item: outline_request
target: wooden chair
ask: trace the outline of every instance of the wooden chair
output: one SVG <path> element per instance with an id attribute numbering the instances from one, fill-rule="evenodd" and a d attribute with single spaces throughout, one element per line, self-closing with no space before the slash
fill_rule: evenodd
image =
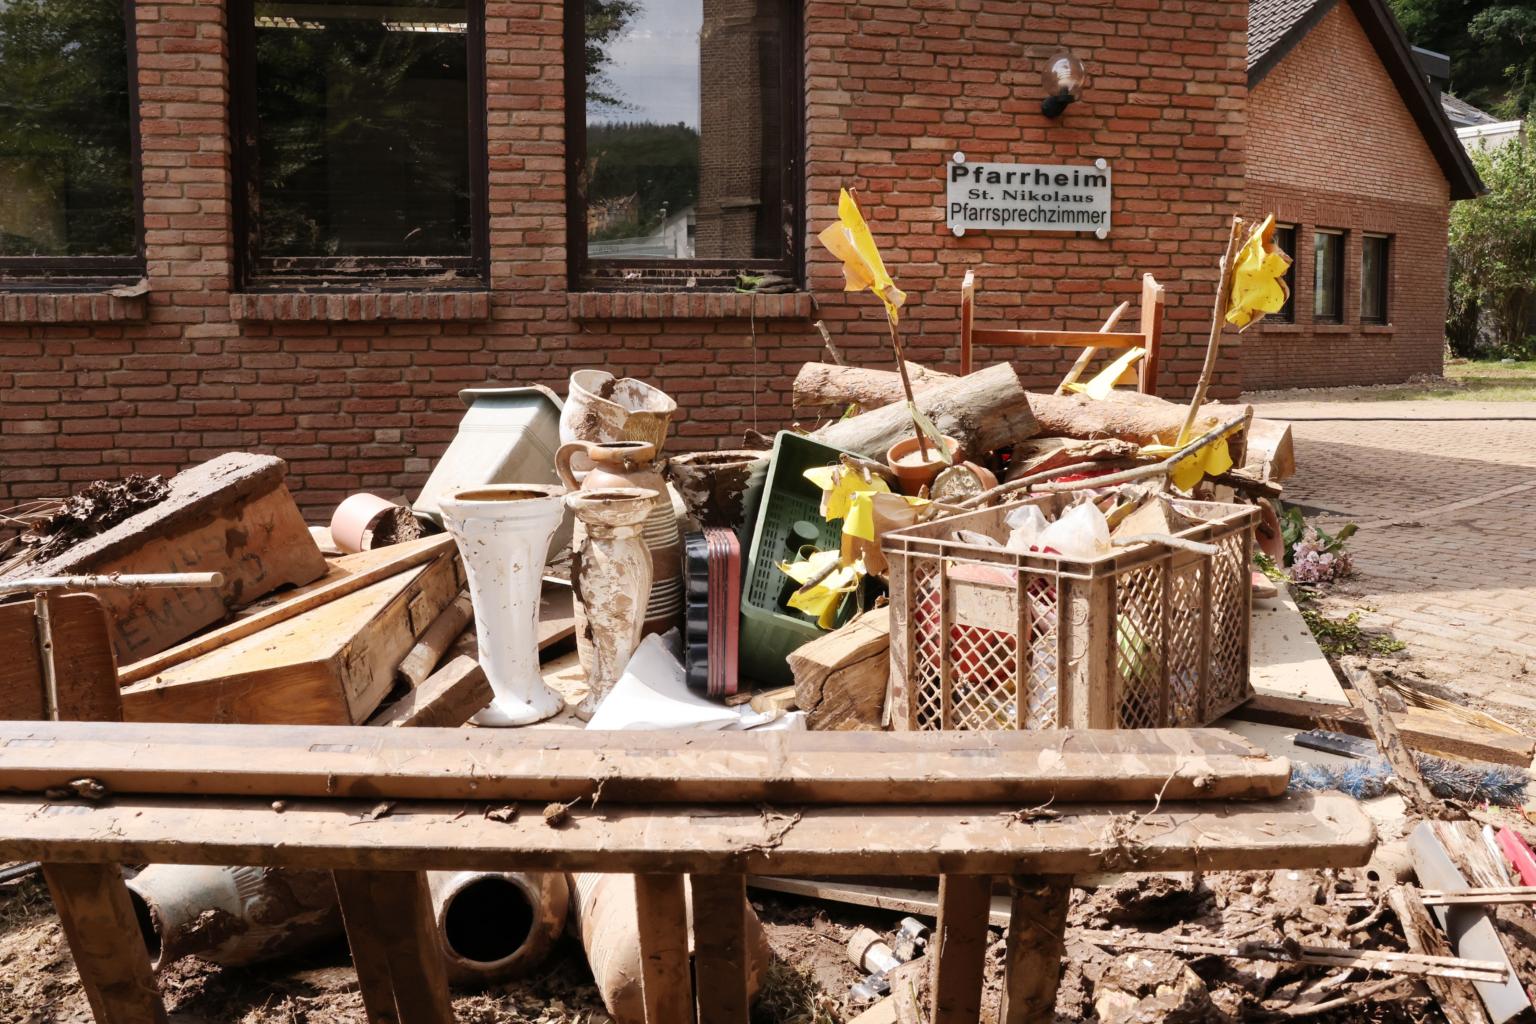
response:
<path id="1" fill-rule="evenodd" d="M 972 373 L 973 349 L 976 345 L 1009 346 L 1054 346 L 1074 348 L 1093 347 L 1122 350 L 1133 347 L 1146 348 L 1146 354 L 1139 363 L 1139 392 L 1155 396 L 1157 390 L 1157 376 L 1165 303 L 1165 289 L 1151 274 L 1143 274 L 1141 297 L 1139 330 L 1135 332 L 1106 332 L 975 328 L 975 278 L 973 270 L 967 270 L 962 283 L 961 312 L 961 374 Z"/>
<path id="2" fill-rule="evenodd" d="M 608 733 L 484 730 L 134 724 L 0 723 L 0 856 L 42 860 L 97 1024 L 162 1024 L 167 1019 L 119 866 L 126 862 L 264 865 L 332 871 L 369 1020 L 402 1024 L 452 1024 L 441 954 L 431 933 L 422 871 L 459 869 L 635 873 L 645 1024 L 747 1024 L 744 898 L 747 875 L 940 876 L 938 923 L 930 946 L 931 1024 L 978 1024 L 994 875 L 1010 879 L 1012 896 L 1002 1024 L 1053 1021 L 1073 873 L 1345 867 L 1366 864 L 1374 845 L 1374 827 L 1352 798 L 1335 793 L 1285 795 L 1290 765 L 1221 730 L 710 734 Z M 113 796 L 106 802 L 45 802 L 42 792 L 82 776 L 97 779 Z M 557 828 L 536 811 L 552 799 L 570 804 L 569 818 Z M 685 888 L 691 889 L 696 950 L 690 984 Z M 1058 799 L 1048 820 L 1021 819 L 1017 810 Z M 483 813 L 509 801 L 529 809 L 508 822 Z M 395 801 L 389 814 L 369 815 L 380 800 Z"/>

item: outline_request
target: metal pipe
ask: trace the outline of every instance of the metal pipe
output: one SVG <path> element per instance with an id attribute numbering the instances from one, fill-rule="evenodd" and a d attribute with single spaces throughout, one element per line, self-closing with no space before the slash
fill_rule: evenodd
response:
<path id="1" fill-rule="evenodd" d="M 445 959 L 449 980 L 455 984 L 479 987 L 525 975 L 542 965 L 565 927 L 569 906 L 569 887 L 564 873 L 508 873 L 460 871 L 456 872 L 428 872 L 427 877 L 439 943 Z"/>
<path id="2" fill-rule="evenodd" d="M 60 709 L 50 610 L 46 594 L 39 593 L 34 596 L 34 617 L 44 688 L 45 718 L 50 721 L 59 721 Z"/>

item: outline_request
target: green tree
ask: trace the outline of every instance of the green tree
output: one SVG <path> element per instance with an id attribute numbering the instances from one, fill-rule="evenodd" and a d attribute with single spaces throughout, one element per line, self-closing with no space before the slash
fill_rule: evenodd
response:
<path id="1" fill-rule="evenodd" d="M 585 0 L 585 49 L 584 56 L 587 100 L 589 105 L 623 110 L 627 105 L 622 96 L 618 95 L 606 71 L 612 60 L 608 49 L 622 34 L 642 6 L 637 0 Z"/>
<path id="2" fill-rule="evenodd" d="M 1449 55 L 1452 66 L 1452 90 L 1457 96 L 1495 114 L 1512 118 L 1527 116 L 1536 100 L 1536 6 L 1527 0 L 1389 0 L 1411 43 Z"/>
<path id="3" fill-rule="evenodd" d="M 127 255 L 135 251 L 135 235 L 126 28 L 120 0 L 0 0 L 0 190 L 9 202 L 11 223 L 0 223 L 0 255 L 37 256 Z"/>
<path id="4" fill-rule="evenodd" d="M 1451 272 L 1451 312 L 1449 332 L 1453 349 L 1462 356 L 1475 354 L 1479 314 L 1486 320 L 1501 351 L 1511 356 L 1527 356 L 1533 353 L 1527 313 L 1536 289 L 1536 155 L 1523 140 L 1515 140 L 1494 149 L 1473 151 L 1472 158 L 1488 191 L 1483 197 L 1454 204 L 1450 220 Z"/>

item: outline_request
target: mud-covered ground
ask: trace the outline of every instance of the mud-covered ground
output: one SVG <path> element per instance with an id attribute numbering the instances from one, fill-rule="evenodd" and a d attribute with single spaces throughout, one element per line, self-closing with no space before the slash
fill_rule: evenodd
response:
<path id="1" fill-rule="evenodd" d="M 1075 891 L 1070 924 L 1076 928 L 1221 935 L 1231 942 L 1295 943 L 1391 950 L 1405 948 L 1390 912 L 1351 930 L 1371 909 L 1343 907 L 1333 895 L 1356 887 L 1355 872 L 1277 872 L 1204 876 L 1139 876 L 1092 891 Z M 1169 1022 L 1274 1020 L 1361 992 L 1387 976 L 1270 962 L 1130 949 L 1105 949 L 1071 938 L 1058 1008 L 1058 1021 Z M 169 968 L 160 980 L 174 1024 L 367 1024 L 344 943 L 335 941 L 297 958 L 256 967 L 226 968 L 187 959 Z M 752 901 L 764 921 L 776 960 L 755 1007 L 753 1024 L 843 1024 L 863 1008 L 847 1004 L 849 988 L 860 977 L 844 950 L 853 929 L 862 924 L 889 933 L 902 915 L 753 891 Z M 91 1018 L 45 886 L 35 877 L 0 888 L 0 1024 L 86 1024 Z M 465 1024 L 601 1024 L 608 1021 L 577 942 L 567 936 L 541 976 L 486 992 L 455 995 L 456 1017 Z M 1408 980 L 1363 1002 L 1299 1017 L 1319 1021 L 1433 1021 L 1441 1019 L 1424 990 Z M 1527 978 L 1536 974 L 1536 920 L 1525 906 L 1500 909 Z M 995 1020 L 1002 977 L 1003 932 L 994 928 L 987 968 L 983 1019 Z"/>

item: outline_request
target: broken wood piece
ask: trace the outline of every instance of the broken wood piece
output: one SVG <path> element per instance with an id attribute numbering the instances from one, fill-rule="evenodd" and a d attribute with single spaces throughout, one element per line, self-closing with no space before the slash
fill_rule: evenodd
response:
<path id="1" fill-rule="evenodd" d="M 453 539 L 445 534 L 422 540 L 339 559 L 327 571 L 334 571 L 342 562 L 347 564 L 346 573 L 320 586 L 302 591 L 276 603 L 254 615 L 239 619 L 151 657 L 122 667 L 118 680 L 124 686 L 149 678 L 187 660 L 247 637 L 376 583 L 433 560 L 455 549 Z"/>
<path id="2" fill-rule="evenodd" d="M 788 655 L 787 659 L 795 680 L 795 704 L 807 714 L 806 726 L 811 730 L 880 730 L 889 674 L 890 612 L 888 607 L 869 611 L 839 629 L 820 636 Z"/>
<path id="3" fill-rule="evenodd" d="M 89 1003 L 97 1024 L 166 1024 L 167 1014 L 155 981 L 137 917 L 119 865 L 110 863 L 43 863 L 43 873 L 69 944 Z"/>
<path id="4" fill-rule="evenodd" d="M 393 704 L 377 714 L 366 723 L 371 726 L 455 728 L 462 725 L 490 703 L 493 695 L 481 666 L 473 656 L 460 655 L 454 657 Z"/>
<path id="5" fill-rule="evenodd" d="M 1391 720 L 1406 744 L 1414 751 L 1527 768 L 1536 756 L 1536 738 L 1498 733 L 1476 727 L 1436 712 L 1410 706 L 1405 711 L 1390 713 Z M 1370 734 L 1362 711 L 1351 706 L 1257 694 L 1229 714 L 1239 720 L 1282 726 L 1302 731 L 1318 728 L 1369 738 Z"/>
<path id="6" fill-rule="evenodd" d="M 1373 738 L 1396 776 L 1397 785 L 1411 812 L 1421 817 L 1433 816 L 1443 810 L 1443 805 L 1432 793 L 1420 774 L 1416 760 L 1404 744 L 1382 700 L 1371 671 L 1362 665 L 1348 663 L 1340 665 L 1360 699 L 1360 705 Z"/>
<path id="7" fill-rule="evenodd" d="M 1056 387 L 1053 394 L 1062 395 L 1072 384 L 1076 383 L 1083 371 L 1098 352 L 1098 346 L 1089 346 L 1084 348 L 1060 383 Z M 1130 303 L 1127 299 L 1114 309 L 1099 330 L 1099 333 L 1107 333 L 1113 330 L 1120 319 L 1129 308 Z"/>
<path id="8" fill-rule="evenodd" d="M 402 660 L 396 671 L 397 681 L 414 688 L 430 676 L 450 646 L 473 620 L 473 607 L 467 592 L 461 592 L 428 626 Z"/>
<path id="9" fill-rule="evenodd" d="M 916 406 L 943 435 L 954 438 L 968 455 L 977 456 L 1031 437 L 1039 431 L 1030 409 L 1030 400 L 1011 365 L 1000 364 L 922 391 L 917 397 Z M 809 435 L 817 442 L 874 459 L 883 459 L 890 447 L 913 434 L 912 417 L 904 401 L 899 401 L 831 424 Z"/>
<path id="10" fill-rule="evenodd" d="M 122 721 L 122 704 L 117 679 L 110 624 L 100 601 L 90 593 L 46 597 L 52 650 L 53 707 L 50 711 L 35 605 L 31 601 L 0 604 L 0 650 L 6 653 L 0 661 L 0 720 Z"/>
<path id="11" fill-rule="evenodd" d="M 1431 914 L 1443 930 L 1451 948 L 1457 955 L 1498 962 L 1508 973 L 1499 980 L 1475 980 L 1475 988 L 1491 1024 L 1502 1024 L 1527 1010 L 1531 1003 L 1511 965 L 1492 915 L 1486 909 L 1476 906 L 1443 906 L 1432 909 Z M 1408 840 L 1416 874 L 1424 887 L 1456 892 L 1467 890 L 1471 884 L 1440 840 L 1434 822 L 1422 821 L 1410 834 Z"/>
<path id="12" fill-rule="evenodd" d="M 214 722 L 264 724 L 356 724 L 367 720 L 394 685 L 396 667 L 415 641 L 460 591 L 462 583 L 455 554 L 445 552 L 428 564 L 405 571 L 170 668 L 123 691 L 124 717 L 133 722 Z"/>
<path id="13" fill-rule="evenodd" d="M 1397 917 L 1409 949 L 1416 954 L 1444 957 L 1452 956 L 1451 947 L 1429 914 L 1417 890 L 1408 886 L 1395 886 L 1387 894 L 1388 903 Z M 1424 978 L 1449 1024 L 1487 1024 L 1488 1018 L 1476 989 L 1469 980 L 1435 976 Z"/>
<path id="14" fill-rule="evenodd" d="M 930 941 L 931 991 L 931 1024 L 974 1024 L 979 1020 L 986 949 L 989 943 L 988 921 L 991 893 L 991 876 L 943 874 L 940 878 L 938 919 Z"/>
<path id="15" fill-rule="evenodd" d="M 173 476 L 168 497 L 42 564 L 26 567 L 29 576 L 218 572 L 225 576 L 220 589 L 150 589 L 104 590 L 99 594 L 115 627 L 114 644 L 117 660 L 125 663 L 157 653 L 278 587 L 308 583 L 326 573 L 325 562 L 284 482 L 286 463 L 276 457 L 231 452 Z"/>
<path id="16" fill-rule="evenodd" d="M 1000 803 L 1016 811 L 1046 802 L 1256 799 L 1284 794 L 1291 766 L 1224 730 L 1114 730 L 1087 734 L 1071 731 L 852 733 L 698 733 L 682 749 L 668 732 L 561 732 L 557 745 L 541 730 L 362 730 L 324 726 L 250 726 L 213 730 L 198 725 L 0 722 L 0 790 L 42 792 L 83 776 L 97 779 L 113 793 L 247 796 L 275 791 L 292 798 L 357 796 L 372 799 L 488 799 L 545 803 L 590 797 L 596 764 L 603 764 L 603 802 L 704 802 L 730 800 L 782 803 Z M 153 759 L 141 755 L 147 743 L 157 752 Z"/>

